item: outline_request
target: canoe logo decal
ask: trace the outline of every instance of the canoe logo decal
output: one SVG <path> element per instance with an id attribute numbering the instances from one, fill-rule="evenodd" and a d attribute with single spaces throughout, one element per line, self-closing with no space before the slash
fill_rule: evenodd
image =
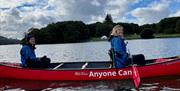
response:
<path id="1" fill-rule="evenodd" d="M 87 76 L 90 75 L 86 72 L 75 72 L 75 75 L 78 76 Z"/>

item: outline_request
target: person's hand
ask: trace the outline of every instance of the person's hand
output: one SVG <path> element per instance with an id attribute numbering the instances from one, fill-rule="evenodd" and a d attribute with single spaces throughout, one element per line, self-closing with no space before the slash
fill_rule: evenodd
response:
<path id="1" fill-rule="evenodd" d="M 42 61 L 47 59 L 47 56 L 44 56 L 39 59 Z"/>
<path id="2" fill-rule="evenodd" d="M 47 56 L 43 56 L 42 58 L 45 59 L 43 58 L 47 58 Z"/>

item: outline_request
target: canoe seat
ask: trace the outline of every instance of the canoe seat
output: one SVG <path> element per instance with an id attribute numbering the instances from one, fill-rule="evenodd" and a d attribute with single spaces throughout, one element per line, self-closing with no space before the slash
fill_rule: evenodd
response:
<path id="1" fill-rule="evenodd" d="M 85 69 L 95 69 L 93 68 L 97 69 L 101 69 L 104 68 L 102 69 L 106 68 L 106 69 L 110 67 L 111 62 L 88 62 L 88 64 Z"/>
<path id="2" fill-rule="evenodd" d="M 63 65 L 65 63 L 62 63 L 60 64 L 53 68 L 53 69 L 57 69 Z"/>
<path id="3" fill-rule="evenodd" d="M 109 64 L 109 68 L 113 68 L 112 64 Z"/>
<path id="4" fill-rule="evenodd" d="M 88 64 L 88 62 L 86 62 L 82 67 L 81 69 L 85 69 Z"/>

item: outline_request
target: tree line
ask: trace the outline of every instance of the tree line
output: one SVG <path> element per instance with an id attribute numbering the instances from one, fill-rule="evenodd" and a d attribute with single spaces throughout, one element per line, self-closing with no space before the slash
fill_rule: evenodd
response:
<path id="1" fill-rule="evenodd" d="M 39 44 L 44 44 L 49 43 L 47 44 L 58 43 L 66 43 L 79 42 L 88 41 L 93 37 L 100 37 L 105 35 L 108 37 L 113 27 L 114 26 L 118 24 L 122 25 L 124 27 L 125 33 L 126 34 L 137 34 L 141 36 L 141 38 L 151 38 L 155 37 L 153 35 L 154 33 L 171 34 L 176 33 L 180 33 L 180 17 L 174 17 L 162 19 L 159 23 L 149 24 L 147 24 L 140 26 L 138 24 L 132 23 L 124 23 L 122 22 L 114 23 L 112 18 L 110 14 L 107 14 L 103 22 L 99 22 L 88 24 L 83 23 L 85 22 L 79 21 L 66 21 L 49 24 L 47 26 L 40 29 L 34 28 L 32 28 L 28 30 L 28 34 L 34 35 L 36 38 L 36 42 Z M 21 41 L 23 44 L 23 42 L 25 39 L 24 37 Z"/>
<path id="2" fill-rule="evenodd" d="M 7 38 L 2 36 L 0 36 L 0 45 L 13 44 L 18 44 L 20 41 L 16 39 Z"/>
<path id="3" fill-rule="evenodd" d="M 155 36 L 150 36 L 147 34 L 155 34 L 153 33 L 160 34 L 180 34 L 180 17 L 171 17 L 169 18 L 165 18 L 160 21 L 160 22 L 152 24 L 146 24 L 139 27 L 142 29 L 142 30 L 140 34 L 143 39 L 144 37 L 146 38 L 150 38 Z M 142 35 L 143 35 L 145 36 L 142 37 Z"/>

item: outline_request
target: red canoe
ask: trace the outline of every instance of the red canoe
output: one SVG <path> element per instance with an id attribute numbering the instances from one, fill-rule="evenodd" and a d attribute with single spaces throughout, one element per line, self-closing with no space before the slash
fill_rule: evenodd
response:
<path id="1" fill-rule="evenodd" d="M 83 80 L 115 80 L 132 79 L 132 67 L 130 66 L 126 68 L 119 69 L 111 68 L 111 62 L 67 62 L 63 63 L 52 63 L 50 68 L 42 69 L 22 68 L 24 67 L 19 66 L 19 64 L 7 63 L 0 63 L 0 78 L 17 79 L 36 80 L 44 80 L 65 81 L 72 80 L 70 81 Z M 146 78 L 162 76 L 179 76 L 180 74 L 180 59 L 175 57 L 172 58 L 155 60 L 145 60 L 148 61 L 154 61 L 151 63 L 149 63 L 143 66 L 137 66 L 137 69 L 141 78 Z"/>

